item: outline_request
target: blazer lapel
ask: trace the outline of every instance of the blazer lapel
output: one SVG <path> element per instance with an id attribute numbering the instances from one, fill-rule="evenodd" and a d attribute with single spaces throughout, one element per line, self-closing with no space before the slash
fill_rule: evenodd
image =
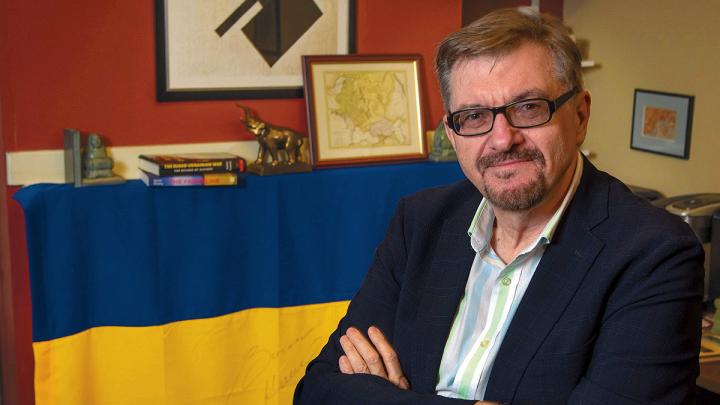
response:
<path id="1" fill-rule="evenodd" d="M 596 257 L 605 245 L 591 233 L 591 229 L 607 216 L 608 183 L 599 179 L 596 169 L 586 162 L 582 179 L 573 200 L 569 206 L 553 240 L 546 250 L 510 325 L 496 358 L 486 391 L 485 398 L 506 403 L 511 403 L 520 380 L 532 358 L 574 295 Z"/>
<path id="2" fill-rule="evenodd" d="M 413 390 L 422 393 L 434 393 L 441 359 L 454 317 L 463 294 L 475 253 L 470 244 L 467 229 L 480 200 L 473 199 L 460 210 L 459 214 L 445 221 L 436 246 L 437 253 L 430 264 L 428 281 L 420 296 L 416 322 L 418 341 L 412 356 Z"/>

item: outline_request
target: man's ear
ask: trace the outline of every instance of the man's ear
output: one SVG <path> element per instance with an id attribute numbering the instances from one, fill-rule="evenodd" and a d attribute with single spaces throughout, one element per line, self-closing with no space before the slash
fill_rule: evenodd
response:
<path id="1" fill-rule="evenodd" d="M 455 135 L 456 135 L 452 129 L 448 126 L 447 119 L 447 114 L 443 116 L 442 120 L 446 135 L 448 139 L 453 147 L 453 149 L 457 152 L 456 146 L 455 143 Z"/>
<path id="2" fill-rule="evenodd" d="M 576 108 L 577 119 L 576 138 L 576 145 L 579 146 L 584 142 L 586 136 L 589 120 L 591 108 L 591 96 L 588 90 L 584 90 L 578 95 L 578 99 L 575 106 Z"/>

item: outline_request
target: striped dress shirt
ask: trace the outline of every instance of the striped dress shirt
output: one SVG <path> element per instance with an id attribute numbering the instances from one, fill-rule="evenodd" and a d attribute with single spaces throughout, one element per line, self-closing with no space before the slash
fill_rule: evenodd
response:
<path id="1" fill-rule="evenodd" d="M 511 263 L 505 264 L 497 255 L 490 244 L 495 218 L 492 206 L 484 198 L 477 210 L 468 230 L 471 245 L 476 253 L 463 296 L 457 312 L 443 353 L 436 390 L 437 394 L 446 397 L 468 399 L 483 399 L 495 358 L 516 310 L 527 288 L 547 245 L 551 243 L 552 237 L 565 210 L 574 195 L 582 175 L 582 160 L 579 153 L 571 185 L 561 204 L 536 240 L 525 247 Z"/>

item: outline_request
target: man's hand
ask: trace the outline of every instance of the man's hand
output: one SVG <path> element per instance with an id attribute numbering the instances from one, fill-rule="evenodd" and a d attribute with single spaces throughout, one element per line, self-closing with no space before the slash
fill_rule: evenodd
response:
<path id="1" fill-rule="evenodd" d="M 377 327 L 371 326 L 368 330 L 369 341 L 358 329 L 352 327 L 348 328 L 345 335 L 341 336 L 340 343 L 345 353 L 339 359 L 339 367 L 341 372 L 345 374 L 353 374 L 357 373 L 372 374 L 383 378 L 389 381 L 399 388 L 408 390 L 409 384 L 402 371 L 397 354 L 382 332 Z"/>
<path id="2" fill-rule="evenodd" d="M 345 374 L 353 374 L 360 373 L 377 375 L 389 381 L 401 389 L 409 389 L 409 384 L 402 371 L 398 357 L 392 346 L 384 335 L 377 327 L 371 326 L 368 330 L 369 341 L 357 328 L 352 327 L 348 328 L 345 335 L 341 336 L 340 342 L 346 355 L 340 356 L 339 363 L 340 371 Z M 474 405 L 502 405 L 495 402 L 477 401 Z"/>

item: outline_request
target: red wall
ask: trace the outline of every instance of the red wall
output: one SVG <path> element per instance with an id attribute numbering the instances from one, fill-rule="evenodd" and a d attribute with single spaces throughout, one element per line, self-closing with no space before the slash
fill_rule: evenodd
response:
<path id="1" fill-rule="evenodd" d="M 7 151 L 61 148 L 62 129 L 67 126 L 100 133 L 113 145 L 128 145 L 220 141 L 252 138 L 240 129 L 235 101 L 215 101 L 158 103 L 155 99 L 154 22 L 152 1 L 138 2 L 114 0 L 41 1 L 3 0 L 9 16 L 7 29 L 9 42 L 7 75 L 3 79 L 9 82 L 5 92 L 3 129 Z M 431 66 L 435 44 L 446 34 L 460 26 L 460 0 L 389 1 L 381 0 L 357 0 L 357 53 L 421 53 L 425 58 L 428 117 L 432 117 L 429 127 L 434 127 L 442 113 Z M 247 101 L 265 120 L 306 132 L 304 101 L 300 99 Z"/>
<path id="2" fill-rule="evenodd" d="M 101 133 L 113 146 L 223 141 L 253 138 L 240 129 L 235 101 L 214 101 L 159 103 L 155 101 L 154 21 L 152 1 L 93 0 L 57 1 L 0 0 L 0 152 L 62 148 L 62 128 L 69 127 Z M 357 0 L 357 53 L 421 53 L 425 60 L 426 128 L 434 128 L 443 113 L 432 69 L 434 47 L 440 39 L 461 25 L 461 0 Z M 4 404 L 33 404 L 29 282 L 23 218 L 19 205 L 8 198 L 17 188 L 7 188 L 3 181 L 0 185 L 6 195 L 7 211 L 0 219 L 1 230 L 10 234 L 9 246 L 0 250 L 0 254 L 10 254 L 11 274 L 0 293 L 12 289 L 13 330 L 4 330 L 0 338 L 7 337 L 2 344 L 15 346 L 13 363 L 3 357 Z M 245 100 L 265 121 L 307 132 L 304 102 L 301 98 L 281 100 Z M 0 175 L 6 177 L 3 164 Z"/>

